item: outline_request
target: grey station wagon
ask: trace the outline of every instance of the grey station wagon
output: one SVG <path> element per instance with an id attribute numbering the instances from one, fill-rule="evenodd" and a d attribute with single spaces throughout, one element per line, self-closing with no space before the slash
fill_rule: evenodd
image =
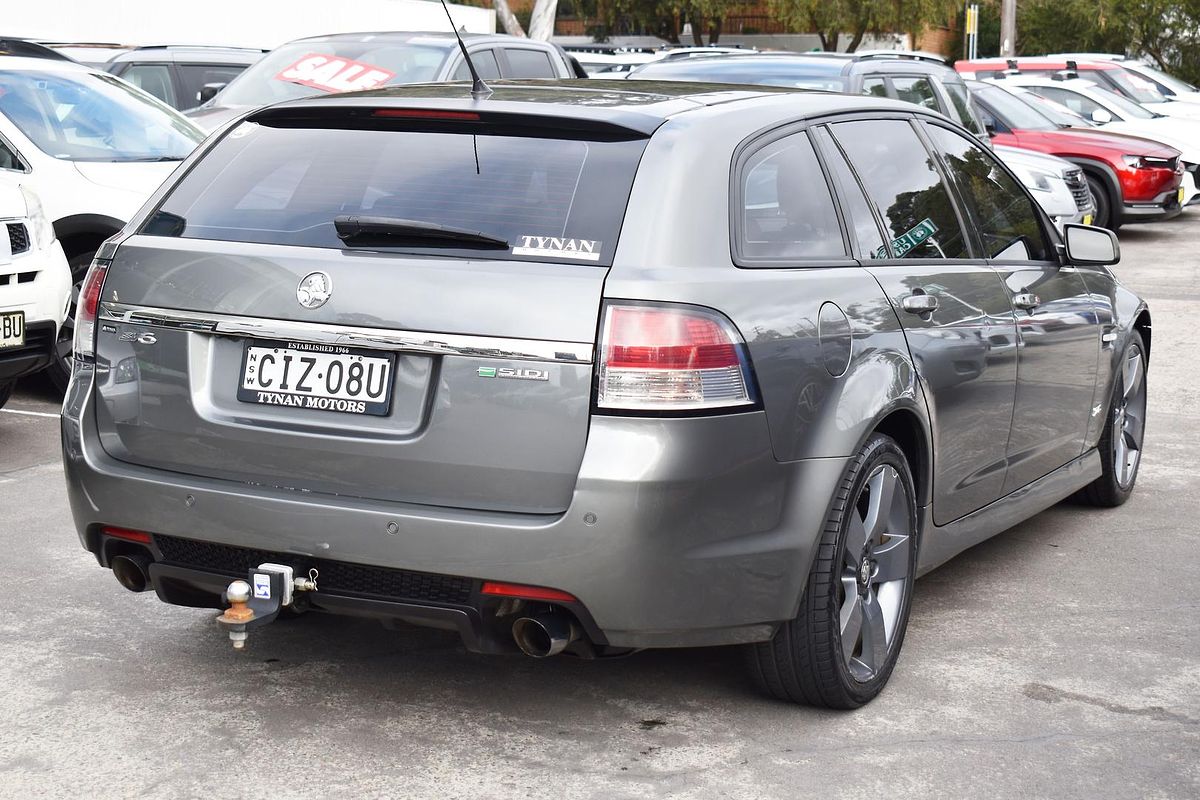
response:
<path id="1" fill-rule="evenodd" d="M 223 609 L 218 623 L 238 647 L 278 615 L 317 611 L 404 621 L 457 631 L 470 651 L 605 657 L 644 648 L 745 644 L 755 678 L 775 697 L 844 709 L 866 703 L 886 684 L 902 646 L 915 576 L 1072 494 L 1098 505 L 1119 505 L 1134 487 L 1142 443 L 1151 324 L 1146 306 L 1105 268 L 1118 259 L 1116 239 L 1105 230 L 1067 225 L 1062 239 L 1016 179 L 976 139 L 937 113 L 888 99 L 717 85 L 583 82 L 499 85 L 483 100 L 461 84 L 399 88 L 300 100 L 260 110 L 203 145 L 97 258 L 82 293 L 74 375 L 62 412 L 63 449 L 71 503 L 82 544 L 130 590 L 154 590 L 166 603 Z"/>

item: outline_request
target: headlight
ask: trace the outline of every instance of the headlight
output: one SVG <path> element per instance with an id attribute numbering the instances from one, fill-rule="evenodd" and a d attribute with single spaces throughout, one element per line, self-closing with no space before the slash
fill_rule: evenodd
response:
<path id="1" fill-rule="evenodd" d="M 1053 173 L 1035 169 L 1025 169 L 1018 172 L 1026 186 L 1033 191 L 1049 192 L 1053 190 L 1053 181 L 1057 180 L 1061 180 L 1061 176 Z"/>
<path id="2" fill-rule="evenodd" d="M 1123 155 L 1122 157 L 1125 163 L 1130 167 L 1136 169 L 1169 169 L 1171 166 L 1171 159 L 1147 156 L 1129 155 Z"/>
<path id="3" fill-rule="evenodd" d="M 55 240 L 56 236 L 52 223 L 46 215 L 39 199 L 35 193 L 22 185 L 20 189 L 26 203 L 26 212 L 31 228 L 35 248 L 41 250 L 49 247 Z"/>

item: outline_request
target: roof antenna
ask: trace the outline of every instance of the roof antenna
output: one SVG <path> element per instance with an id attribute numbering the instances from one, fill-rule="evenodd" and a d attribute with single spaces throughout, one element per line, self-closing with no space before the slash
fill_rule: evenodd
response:
<path id="1" fill-rule="evenodd" d="M 482 100 L 490 97 L 493 91 L 480 77 L 469 55 L 466 47 L 455 25 L 445 0 L 440 1 L 447 15 L 473 80 L 471 95 L 474 100 Z"/>

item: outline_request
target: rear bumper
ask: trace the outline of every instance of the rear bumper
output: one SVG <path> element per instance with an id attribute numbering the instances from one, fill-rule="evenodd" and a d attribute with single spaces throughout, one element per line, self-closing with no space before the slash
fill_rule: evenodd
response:
<path id="1" fill-rule="evenodd" d="M 115 461 L 101 449 L 91 407 L 91 369 L 79 371 L 68 392 L 62 426 L 65 470 L 73 515 L 84 545 L 96 553 L 99 525 L 113 525 L 181 539 L 281 553 L 301 568 L 316 560 L 465 579 L 477 590 L 479 581 L 488 580 L 552 587 L 575 595 L 598 643 L 623 648 L 713 645 L 765 640 L 778 622 L 794 616 L 833 493 L 847 461 L 837 458 L 781 463 L 773 458 L 765 417 L 761 412 L 693 419 L 593 418 L 579 477 L 568 511 L 554 515 L 496 513 L 354 499 L 180 475 Z M 417 597 L 384 596 L 332 585 L 329 596 L 428 607 L 431 602 Z M 449 604 L 478 632 L 471 597 Z M 222 571 L 203 566 L 193 572 L 228 580 Z"/>

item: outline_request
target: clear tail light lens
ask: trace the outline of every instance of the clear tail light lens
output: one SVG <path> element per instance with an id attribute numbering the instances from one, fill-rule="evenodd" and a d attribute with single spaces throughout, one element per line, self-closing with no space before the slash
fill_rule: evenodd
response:
<path id="1" fill-rule="evenodd" d="M 95 325 L 98 314 L 99 302 L 108 266 L 104 262 L 94 261 L 91 266 L 83 282 L 75 311 L 75 328 L 73 346 L 73 350 L 75 358 L 93 359 L 95 350 Z"/>
<path id="2" fill-rule="evenodd" d="M 618 410 L 681 411 L 733 408 L 756 405 L 744 340 L 730 322 L 716 312 L 690 307 L 662 305 L 631 305 L 611 304 L 606 306 L 601 331 L 597 408 Z"/>

